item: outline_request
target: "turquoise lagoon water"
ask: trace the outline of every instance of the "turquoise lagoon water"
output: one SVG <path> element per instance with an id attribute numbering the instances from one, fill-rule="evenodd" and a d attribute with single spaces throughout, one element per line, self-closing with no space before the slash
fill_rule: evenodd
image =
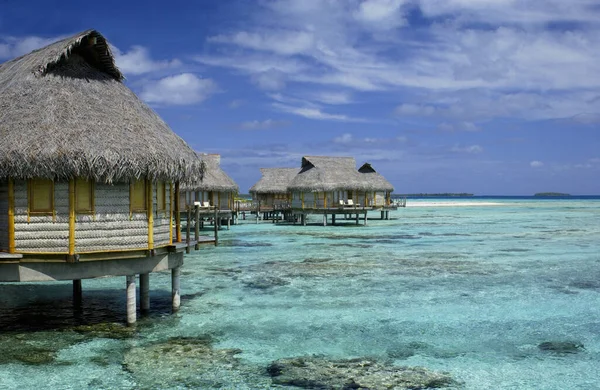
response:
<path id="1" fill-rule="evenodd" d="M 448 200 L 457 206 L 425 206 L 436 199 L 408 199 L 409 207 L 392 213 L 392 221 L 370 220 L 367 228 L 342 219 L 339 226 L 322 227 L 322 218 L 314 217 L 312 226 L 301 226 L 247 223 L 220 232 L 221 244 L 186 256 L 182 277 L 182 309 L 175 316 L 170 314 L 170 274 L 151 274 L 152 315 L 141 320 L 135 333 L 123 339 L 71 331 L 73 325 L 125 321 L 125 277 L 84 280 L 84 303 L 81 312 L 72 311 L 70 283 L 0 285 L 0 388 L 215 388 L 274 388 L 264 368 L 278 358 L 317 355 L 333 359 L 367 357 L 389 361 L 401 366 L 420 366 L 449 373 L 467 389 L 600 389 L 600 199 L 553 200 L 487 199 Z M 176 337 L 210 337 L 215 350 L 239 348 L 238 363 L 217 359 L 201 370 L 183 358 L 178 364 L 159 365 L 150 351 L 145 361 L 138 352 Z M 573 353 L 553 353 L 539 349 L 538 344 L 550 341 L 580 342 L 585 347 Z M 48 358 L 33 362 L 21 357 L 40 354 Z M 138 358 L 137 364 L 126 364 L 133 356 Z"/>

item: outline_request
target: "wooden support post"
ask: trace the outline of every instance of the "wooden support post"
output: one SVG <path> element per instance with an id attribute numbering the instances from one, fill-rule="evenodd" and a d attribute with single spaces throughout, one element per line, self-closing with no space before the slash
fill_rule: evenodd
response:
<path id="1" fill-rule="evenodd" d="M 76 279 L 78 280 L 73 280 L 73 304 L 75 308 L 80 308 L 82 304 L 82 284 L 80 279 Z"/>
<path id="2" fill-rule="evenodd" d="M 360 224 L 359 223 L 359 216 L 358 212 L 355 216 L 356 225 Z"/>
<path id="3" fill-rule="evenodd" d="M 336 221 L 336 214 L 332 214 L 332 225 L 335 225 Z"/>
<path id="4" fill-rule="evenodd" d="M 68 251 L 69 257 L 69 261 L 73 261 L 73 257 L 75 253 L 75 180 L 70 178 L 69 183 L 69 244 Z M 74 289 L 75 287 L 75 280 L 74 282 Z"/>
<path id="5" fill-rule="evenodd" d="M 382 210 L 381 213 L 381 220 L 385 219 L 384 218 L 385 211 Z"/>
<path id="6" fill-rule="evenodd" d="M 327 226 L 327 214 L 324 214 L 323 217 L 323 226 Z"/>
<path id="7" fill-rule="evenodd" d="M 389 215 L 390 217 L 390 211 L 386 211 L 386 220 L 389 220 L 390 219 Z"/>
<path id="8" fill-rule="evenodd" d="M 154 227 L 154 223 L 153 200 L 153 185 L 152 180 L 146 180 L 147 186 L 146 185 L 147 197 L 147 211 L 148 233 L 148 249 L 150 250 L 154 249 L 154 235 L 153 231 Z"/>
<path id="9" fill-rule="evenodd" d="M 364 225 L 367 226 L 367 217 L 368 213 L 369 212 L 365 211 L 364 220 Z"/>
<path id="10" fill-rule="evenodd" d="M 194 230 L 196 243 L 195 246 L 195 250 L 199 250 L 199 239 L 200 219 L 199 206 L 195 205 L 194 209 L 195 231 Z"/>
<path id="11" fill-rule="evenodd" d="M 176 230 L 176 242 L 182 242 L 181 231 L 180 198 L 180 186 L 178 181 L 175 185 L 175 200 L 174 198 L 175 206 L 175 210 Z"/>
<path id="12" fill-rule="evenodd" d="M 190 246 L 191 240 L 191 226 L 192 218 L 191 207 L 188 207 L 187 211 L 186 232 L 186 253 L 190 254 L 191 250 Z"/>
<path id="13" fill-rule="evenodd" d="M 215 246 L 218 246 L 218 222 L 217 224 L 218 213 L 216 209 L 215 208 L 214 215 L 215 222 L 214 225 L 214 232 Z M 258 214 L 257 215 L 258 217 Z"/>
<path id="14" fill-rule="evenodd" d="M 174 194 L 172 182 L 169 182 L 169 244 L 173 244 L 173 192 Z"/>
<path id="15" fill-rule="evenodd" d="M 136 288 L 135 275 L 127 275 L 126 278 L 126 291 L 127 313 L 127 325 L 131 326 L 135 325 L 136 321 Z"/>
<path id="16" fill-rule="evenodd" d="M 149 288 L 149 273 L 143 273 L 139 275 L 140 291 L 140 306 L 141 312 L 145 314 L 149 312 L 150 307 Z"/>
<path id="17" fill-rule="evenodd" d="M 173 268 L 171 273 L 172 279 L 172 309 L 174 313 L 179 310 L 181 302 L 180 293 L 180 267 Z"/>
<path id="18" fill-rule="evenodd" d="M 14 254 L 16 249 L 15 248 L 15 224 L 14 211 L 15 207 L 14 196 L 14 182 L 12 178 L 9 178 L 8 181 L 8 245 L 9 253 Z"/>
<path id="19" fill-rule="evenodd" d="M 228 217 L 227 220 L 227 230 L 230 230 L 231 221 L 231 217 Z"/>

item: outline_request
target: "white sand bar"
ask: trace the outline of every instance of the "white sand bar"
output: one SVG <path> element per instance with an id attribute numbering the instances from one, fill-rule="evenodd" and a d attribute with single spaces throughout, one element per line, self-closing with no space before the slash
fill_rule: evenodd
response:
<path id="1" fill-rule="evenodd" d="M 406 207 L 457 207 L 488 206 L 504 206 L 508 203 L 490 202 L 476 202 L 470 201 L 471 202 L 458 201 L 427 201 L 423 202 L 419 201 L 412 201 L 409 199 L 406 203 Z"/>

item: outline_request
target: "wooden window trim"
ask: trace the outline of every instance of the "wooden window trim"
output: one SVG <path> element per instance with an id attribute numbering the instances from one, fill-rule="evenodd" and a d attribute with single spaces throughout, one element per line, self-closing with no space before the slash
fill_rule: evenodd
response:
<path id="1" fill-rule="evenodd" d="M 163 181 L 157 181 L 156 186 L 156 196 L 157 204 L 156 209 L 157 213 L 166 213 L 167 209 L 167 203 L 166 198 L 167 190 L 166 192 L 167 183 Z M 162 193 L 162 202 L 161 202 L 159 197 L 159 193 Z"/>
<path id="2" fill-rule="evenodd" d="M 95 214 L 95 182 L 92 180 L 85 180 L 89 182 L 90 205 L 90 209 L 80 209 L 76 206 L 78 205 L 77 198 L 78 194 L 77 193 L 77 182 L 84 180 L 78 177 L 75 181 L 75 214 Z"/>
<path id="3" fill-rule="evenodd" d="M 37 179 L 31 179 L 27 181 L 28 203 L 28 215 L 45 216 L 55 216 L 55 188 L 54 181 L 49 179 L 48 180 L 50 183 L 50 209 L 34 210 L 33 205 L 33 195 L 34 197 L 33 188 L 33 181 Z"/>
<path id="4" fill-rule="evenodd" d="M 137 181 L 143 182 L 142 188 L 142 192 L 144 197 L 144 201 L 142 203 L 142 207 L 134 207 L 135 187 L 135 181 L 130 182 L 130 214 L 137 213 L 147 213 L 148 209 L 148 194 L 147 187 L 145 178 Z"/>

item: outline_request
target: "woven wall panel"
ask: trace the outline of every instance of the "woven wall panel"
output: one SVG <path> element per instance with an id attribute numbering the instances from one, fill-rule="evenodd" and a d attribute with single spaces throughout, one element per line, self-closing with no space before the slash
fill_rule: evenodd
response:
<path id="1" fill-rule="evenodd" d="M 0 181 L 0 250 L 8 251 L 8 181 Z"/>

